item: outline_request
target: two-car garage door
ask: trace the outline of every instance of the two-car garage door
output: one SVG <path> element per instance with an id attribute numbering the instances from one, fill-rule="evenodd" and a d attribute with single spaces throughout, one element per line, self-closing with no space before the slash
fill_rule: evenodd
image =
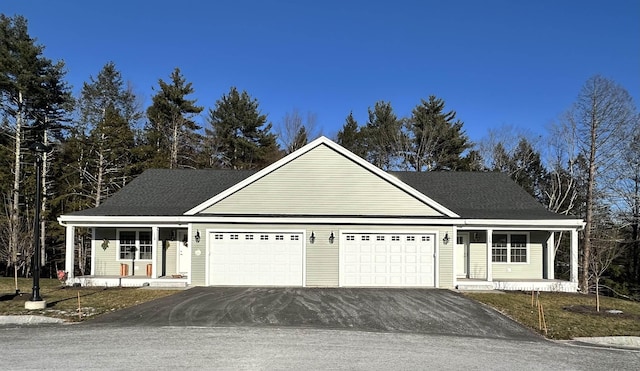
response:
<path id="1" fill-rule="evenodd" d="M 402 287 L 435 287 L 435 234 L 399 233 L 366 233 L 341 233 L 340 244 L 334 247 L 339 250 L 339 286 Z M 304 286 L 305 245 L 303 232 L 212 232 L 209 236 L 208 272 L 210 285 L 294 286 Z M 313 249 L 315 245 L 308 245 L 307 248 Z"/>

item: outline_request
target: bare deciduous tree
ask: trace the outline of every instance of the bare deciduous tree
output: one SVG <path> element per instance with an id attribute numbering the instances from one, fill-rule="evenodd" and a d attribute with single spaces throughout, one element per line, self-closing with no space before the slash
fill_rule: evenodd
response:
<path id="1" fill-rule="evenodd" d="M 593 233 L 596 226 L 594 218 L 598 198 L 605 198 L 611 195 L 610 185 L 615 184 L 619 175 L 614 164 L 620 159 L 620 139 L 624 137 L 633 119 L 635 110 L 630 96 L 626 90 L 612 81 L 601 76 L 594 76 L 587 81 L 581 90 L 573 107 L 565 117 L 563 130 L 574 133 L 577 143 L 577 148 L 579 152 L 585 159 L 587 167 L 585 203 L 585 226 L 582 256 L 582 269 L 580 287 L 583 292 L 587 291 L 589 284 L 589 266 L 593 241 Z"/>
<path id="2" fill-rule="evenodd" d="M 287 112 L 283 118 L 278 130 L 278 135 L 287 153 L 291 153 L 307 144 L 308 141 L 314 139 L 320 135 L 320 131 L 317 122 L 317 115 L 314 113 L 308 112 L 305 120 L 297 109 L 293 109 L 291 112 Z"/>

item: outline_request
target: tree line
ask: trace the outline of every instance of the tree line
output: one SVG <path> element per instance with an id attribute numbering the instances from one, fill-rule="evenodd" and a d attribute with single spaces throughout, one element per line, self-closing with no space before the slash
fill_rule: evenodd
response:
<path id="1" fill-rule="evenodd" d="M 66 81 L 65 63 L 46 58 L 43 46 L 29 35 L 26 18 L 0 16 L 0 193 L 2 197 L 0 221 L 0 267 L 6 275 L 28 275 L 30 270 L 35 190 L 34 153 L 28 148 L 36 141 L 51 146 L 52 150 L 43 155 L 41 242 L 45 247 L 48 272 L 52 275 L 63 262 L 64 232 L 55 220 L 58 215 L 97 206 L 147 168 L 173 168 L 260 169 L 301 147 L 320 133 L 316 116 L 309 112 L 306 118 L 296 110 L 285 115 L 279 127 L 274 127 L 260 107 L 257 99 L 233 86 L 207 110 L 192 98 L 194 88 L 177 67 L 153 87 L 151 104 L 146 108 L 112 61 L 84 82 L 76 97 Z M 636 294 L 640 283 L 640 247 L 637 227 L 640 211 L 640 117 L 627 90 L 601 75 L 586 80 L 573 106 L 549 128 L 547 138 L 541 141 L 519 133 L 494 132 L 478 143 L 473 143 L 464 131 L 464 123 L 436 95 L 421 99 L 408 117 L 398 117 L 389 101 L 377 101 L 368 109 L 368 121 L 361 124 L 349 113 L 334 140 L 383 170 L 426 171 L 498 171 L 506 173 L 551 211 L 583 217 L 587 226 L 581 234 L 580 285 L 584 291 L 604 278 L 606 285 L 623 294 Z M 78 273 L 85 274 L 89 260 L 89 231 L 77 228 Z M 565 236 L 557 236 L 557 276 L 568 278 L 568 246 Z M 206 111 L 204 127 L 196 121 Z"/>

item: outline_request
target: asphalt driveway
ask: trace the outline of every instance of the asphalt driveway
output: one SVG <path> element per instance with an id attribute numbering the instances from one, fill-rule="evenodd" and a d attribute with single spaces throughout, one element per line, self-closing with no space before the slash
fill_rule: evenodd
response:
<path id="1" fill-rule="evenodd" d="M 266 288 L 244 287 L 196 287 L 170 296 L 101 316 L 83 323 L 82 326 L 195 326 L 199 327 L 230 326 L 263 326 L 332 329 L 350 329 L 364 331 L 372 331 L 453 335 L 531 340 L 541 340 L 541 337 L 492 309 L 451 291 L 434 289 L 326 288 Z"/>

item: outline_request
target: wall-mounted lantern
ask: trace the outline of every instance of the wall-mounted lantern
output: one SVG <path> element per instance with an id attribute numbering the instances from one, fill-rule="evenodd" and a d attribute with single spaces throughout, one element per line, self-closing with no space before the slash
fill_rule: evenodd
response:
<path id="1" fill-rule="evenodd" d="M 334 234 L 332 231 L 329 237 L 329 243 L 332 244 L 334 243 L 334 238 L 335 240 Z"/>
<path id="2" fill-rule="evenodd" d="M 200 235 L 199 230 L 197 230 L 195 236 L 194 236 L 196 243 L 199 243 L 200 241 Z"/>
<path id="3" fill-rule="evenodd" d="M 443 239 L 443 242 L 445 245 L 449 243 L 449 238 L 448 233 L 445 233 L 445 235 Z"/>
<path id="4" fill-rule="evenodd" d="M 315 235 L 313 231 L 312 232 L 309 238 L 310 243 L 313 244 L 315 241 Z"/>
<path id="5" fill-rule="evenodd" d="M 101 245 L 101 247 L 102 247 L 105 252 L 106 250 L 109 246 L 109 241 L 108 239 L 104 239 Z"/>

